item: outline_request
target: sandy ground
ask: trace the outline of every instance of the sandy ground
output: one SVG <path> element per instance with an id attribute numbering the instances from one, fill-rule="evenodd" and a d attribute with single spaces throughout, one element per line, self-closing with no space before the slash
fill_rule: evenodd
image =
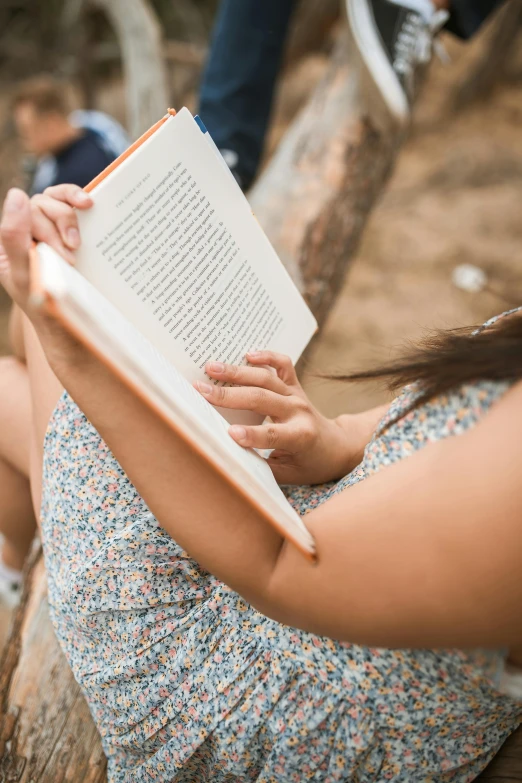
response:
<path id="1" fill-rule="evenodd" d="M 435 65 L 418 106 L 410 138 L 404 147 L 391 182 L 369 222 L 358 254 L 351 266 L 345 284 L 327 324 L 312 350 L 305 382 L 311 398 L 329 415 L 364 409 L 382 401 L 388 394 L 381 388 L 334 383 L 316 379 L 313 372 L 360 368 L 391 357 L 405 341 L 419 338 L 427 328 L 451 327 L 482 322 L 489 316 L 521 301 L 522 223 L 522 81 L 502 85 L 484 102 L 459 113 L 447 110 L 448 100 L 456 84 L 480 53 L 480 41 L 472 47 L 449 43 L 454 63 L 448 67 Z M 486 272 L 491 290 L 473 294 L 458 290 L 452 283 L 453 268 L 462 263 L 474 263 Z M 0 155 L 3 186 L 17 178 L 12 152 L 4 147 Z M 0 293 L 0 354 L 8 351 L 5 338 L 6 300 Z M 309 83 L 320 76 L 322 65 L 315 60 L 307 64 Z M 272 142 L 280 135 L 284 112 L 276 113 Z M 303 84 L 306 70 L 294 77 L 294 83 Z"/>

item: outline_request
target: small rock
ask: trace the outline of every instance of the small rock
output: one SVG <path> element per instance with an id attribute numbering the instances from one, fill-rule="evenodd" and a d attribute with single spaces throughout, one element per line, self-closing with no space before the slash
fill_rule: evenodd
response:
<path id="1" fill-rule="evenodd" d="M 477 293 L 483 290 L 487 284 L 487 277 L 484 271 L 478 267 L 470 264 L 463 264 L 458 266 L 453 270 L 452 277 L 452 281 L 454 285 L 462 290 L 472 293 Z"/>

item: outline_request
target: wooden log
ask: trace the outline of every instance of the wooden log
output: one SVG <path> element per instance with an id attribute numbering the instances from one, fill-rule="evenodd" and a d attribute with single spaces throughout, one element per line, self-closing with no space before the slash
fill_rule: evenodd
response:
<path id="1" fill-rule="evenodd" d="M 481 783 L 514 783 L 522 781 L 522 725 L 506 741 L 497 755 L 491 762 L 481 775 L 476 779 Z"/>

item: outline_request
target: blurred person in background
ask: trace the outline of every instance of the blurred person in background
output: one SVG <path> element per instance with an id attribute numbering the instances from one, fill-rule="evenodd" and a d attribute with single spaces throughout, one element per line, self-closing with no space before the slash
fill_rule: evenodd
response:
<path id="1" fill-rule="evenodd" d="M 61 81 L 45 74 L 22 83 L 14 94 L 12 105 L 15 125 L 25 151 L 36 158 L 36 168 L 29 190 L 31 195 L 43 192 L 47 187 L 68 182 L 84 187 L 128 147 L 129 140 L 122 126 L 115 120 L 102 112 L 79 110 L 71 112 L 66 87 Z"/>
<path id="2" fill-rule="evenodd" d="M 263 0 L 262 4 L 255 0 L 222 0 L 216 19 L 210 52 L 201 87 L 199 114 L 243 190 L 247 190 L 253 182 L 262 156 L 265 137 L 270 117 L 277 78 L 280 70 L 284 48 L 291 19 L 298 0 Z"/>
<path id="3" fill-rule="evenodd" d="M 22 82 L 13 94 L 12 105 L 14 122 L 24 149 L 35 161 L 29 191 L 31 195 L 42 193 L 47 187 L 68 182 L 84 187 L 128 147 L 129 140 L 122 126 L 110 116 L 98 111 L 70 110 L 67 86 L 52 76 L 44 75 Z M 10 342 L 14 356 L 0 359 L 0 529 L 2 541 L 0 551 L 0 601 L 12 607 L 17 601 L 24 562 L 33 540 L 36 528 L 27 475 L 31 405 L 24 379 L 26 374 L 20 316 L 15 306 L 10 318 Z"/>
<path id="4" fill-rule="evenodd" d="M 199 114 L 243 190 L 248 190 L 254 180 L 259 168 L 272 107 L 276 82 L 293 13 L 299 0 L 222 0 L 216 20 L 210 52 L 201 87 Z M 443 27 L 463 39 L 473 36 L 502 0 L 345 0 L 352 38 L 382 101 L 395 121 L 404 126 L 409 120 L 419 74 L 430 61 L 435 37 Z"/>

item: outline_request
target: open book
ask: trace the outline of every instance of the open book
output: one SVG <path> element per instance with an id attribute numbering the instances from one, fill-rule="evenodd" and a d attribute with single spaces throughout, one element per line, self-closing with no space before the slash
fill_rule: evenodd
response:
<path id="1" fill-rule="evenodd" d="M 262 456 L 235 443 L 227 432 L 229 423 L 258 423 L 253 413 L 214 409 L 192 386 L 195 380 L 209 380 L 203 369 L 209 360 L 241 364 L 248 350 L 272 350 L 287 354 L 296 362 L 315 330 L 317 324 L 253 215 L 247 201 L 202 124 L 183 108 L 178 114 L 170 113 L 88 186 L 95 206 L 78 214 L 82 243 L 74 269 L 46 244 L 40 242 L 33 251 L 32 278 L 33 301 L 58 320 L 103 361 L 170 426 L 283 534 L 308 556 L 314 555 L 314 543 L 303 522 L 290 506 Z"/>

